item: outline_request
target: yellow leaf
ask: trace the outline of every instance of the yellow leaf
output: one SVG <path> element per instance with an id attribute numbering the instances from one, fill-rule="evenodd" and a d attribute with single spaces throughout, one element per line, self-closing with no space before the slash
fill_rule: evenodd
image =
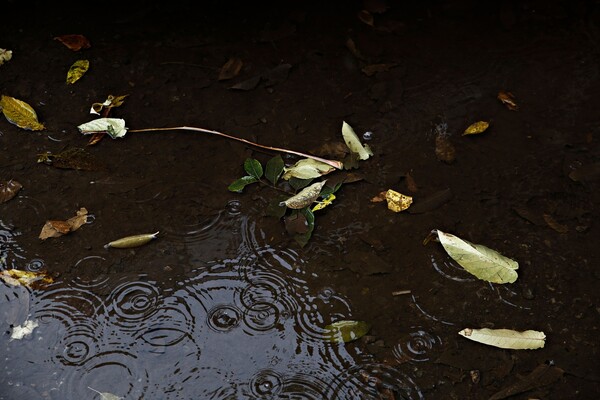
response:
<path id="1" fill-rule="evenodd" d="M 2 95 L 0 99 L 0 109 L 9 122 L 23 129 L 36 131 L 45 129 L 44 125 L 38 121 L 36 112 L 30 105 L 25 102 L 9 96 Z"/>
<path id="2" fill-rule="evenodd" d="M 20 286 L 20 285 L 29 287 L 32 284 L 36 282 L 44 283 L 48 284 L 53 282 L 53 279 L 44 272 L 37 272 L 25 271 L 14 269 L 0 271 L 0 279 L 1 279 L 8 284 L 15 286 Z"/>
<path id="3" fill-rule="evenodd" d="M 489 123 L 485 121 L 479 121 L 472 124 L 464 131 L 463 135 L 465 135 L 478 134 L 483 132 L 489 127 Z"/>
<path id="4" fill-rule="evenodd" d="M 477 329 L 465 328 L 459 332 L 459 335 L 471 340 L 481 343 L 501 348 L 510 349 L 536 349 L 544 347 L 546 337 L 544 333 L 539 331 L 529 330 L 521 332 L 507 329 L 487 329 L 489 328 Z"/>
<path id="5" fill-rule="evenodd" d="M 72 64 L 68 72 L 66 82 L 68 84 L 73 84 L 78 80 L 86 73 L 89 68 L 89 60 L 79 60 Z"/>
<path id="6" fill-rule="evenodd" d="M 413 199 L 412 197 L 404 195 L 391 189 L 390 189 L 385 193 L 385 197 L 387 201 L 388 209 L 395 212 L 400 212 L 405 210 L 409 208 L 412 203 Z"/>
<path id="7" fill-rule="evenodd" d="M 313 212 L 324 208 L 331 204 L 336 197 L 333 193 L 330 193 L 326 198 L 319 202 L 318 203 L 312 210 Z"/>

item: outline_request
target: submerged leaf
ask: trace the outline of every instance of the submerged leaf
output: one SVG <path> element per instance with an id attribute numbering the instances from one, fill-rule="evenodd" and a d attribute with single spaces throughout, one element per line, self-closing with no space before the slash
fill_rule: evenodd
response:
<path id="1" fill-rule="evenodd" d="M 314 230 L 315 224 L 315 218 L 313 212 L 307 207 L 297 211 L 297 213 L 303 216 L 309 229 L 305 232 L 294 235 L 294 239 L 302 248 L 306 245 L 310 239 Z"/>
<path id="2" fill-rule="evenodd" d="M 283 172 L 284 170 L 284 163 L 283 159 L 281 155 L 277 155 L 269 160 L 266 165 L 265 173 L 265 177 L 274 185 L 276 185 L 278 180 Z"/>
<path id="3" fill-rule="evenodd" d="M 250 158 L 247 158 L 244 163 L 244 168 L 247 173 L 257 179 L 257 180 L 261 178 L 263 174 L 263 169 L 261 164 L 258 160 Z"/>
<path id="4" fill-rule="evenodd" d="M 347 343 L 358 339 L 365 335 L 371 329 L 371 325 L 368 322 L 362 321 L 342 320 L 326 326 L 325 329 L 328 331 L 327 336 L 328 340 L 334 343 Z"/>
<path id="5" fill-rule="evenodd" d="M 97 160 L 95 156 L 81 148 L 72 147 L 55 154 L 50 152 L 39 154 L 37 162 L 53 166 L 57 168 L 66 169 L 87 170 L 89 171 L 102 169 L 104 166 L 101 162 Z"/>
<path id="6" fill-rule="evenodd" d="M 501 348 L 510 349 L 536 349 L 544 347 L 546 337 L 544 333 L 539 331 L 529 330 L 523 332 L 506 329 L 487 329 L 489 328 L 477 329 L 466 328 L 457 333 L 462 336 L 471 340 L 481 343 Z"/>
<path id="7" fill-rule="evenodd" d="M 78 34 L 68 34 L 55 37 L 54 36 L 54 40 L 57 40 L 64 44 L 66 47 L 73 51 L 78 51 L 82 49 L 90 48 L 91 46 L 90 42 L 85 36 Z"/>
<path id="8" fill-rule="evenodd" d="M 472 124 L 468 127 L 467 127 L 463 133 L 463 135 L 479 134 L 480 133 L 484 132 L 489 127 L 489 123 L 485 121 L 479 121 Z"/>
<path id="9" fill-rule="evenodd" d="M 305 188 L 301 191 L 295 195 L 280 203 L 280 205 L 284 205 L 289 208 L 294 209 L 301 209 L 310 205 L 318 198 L 325 181 L 320 181 L 322 182 L 317 182 Z"/>
<path id="10" fill-rule="evenodd" d="M 306 158 L 298 161 L 292 166 L 288 168 L 284 168 L 283 179 L 288 180 L 293 177 L 300 179 L 308 179 L 317 178 L 321 176 L 329 173 L 335 170 L 335 168 L 328 164 L 310 158 Z"/>
<path id="11" fill-rule="evenodd" d="M 86 123 L 82 124 L 78 126 L 79 131 L 84 135 L 88 134 L 92 134 L 100 132 L 105 132 L 109 134 L 113 139 L 123 137 L 127 134 L 127 129 L 125 126 L 125 120 L 118 118 L 99 118 Z"/>
<path id="12" fill-rule="evenodd" d="M 67 84 L 72 84 L 79 80 L 87 71 L 89 68 L 89 60 L 78 60 L 72 64 L 68 71 L 66 81 Z"/>
<path id="13" fill-rule="evenodd" d="M 219 81 L 231 79 L 235 77 L 240 73 L 243 63 L 241 59 L 237 58 L 230 58 L 221 68 L 218 79 Z"/>
<path id="14" fill-rule="evenodd" d="M 362 145 L 358 137 L 351 126 L 344 121 L 342 127 L 342 134 L 345 142 L 349 149 L 354 153 L 358 154 L 360 160 L 365 160 L 372 156 L 373 154 L 368 145 Z"/>
<path id="15" fill-rule="evenodd" d="M 10 200 L 15 197 L 22 187 L 22 185 L 18 181 L 12 180 L 0 182 L 0 203 L 4 203 Z"/>
<path id="16" fill-rule="evenodd" d="M 9 284 L 13 286 L 23 286 L 30 287 L 34 284 L 49 284 L 53 282 L 53 279 L 46 272 L 40 271 L 35 272 L 31 271 L 26 271 L 14 269 L 9 269 L 7 270 L 0 271 L 0 279 Z"/>
<path id="17" fill-rule="evenodd" d="M 449 164 L 454 163 L 456 155 L 456 151 L 454 146 L 450 140 L 448 135 L 444 134 L 438 134 L 435 139 L 435 152 L 436 156 L 439 160 Z"/>
<path id="18" fill-rule="evenodd" d="M 450 257 L 463 267 L 465 270 L 478 278 L 493 283 L 511 283 L 515 282 L 518 276 L 517 272 L 518 266 L 517 262 L 500 254 L 496 251 L 481 245 L 474 244 L 450 234 L 437 230 L 438 239 Z"/>
<path id="19" fill-rule="evenodd" d="M 258 179 L 253 176 L 245 176 L 238 179 L 232 183 L 228 186 L 228 190 L 234 192 L 242 192 L 243 189 L 249 184 L 253 183 L 258 182 Z"/>
<path id="20" fill-rule="evenodd" d="M 9 96 L 2 95 L 0 98 L 0 109 L 9 122 L 23 129 L 36 131 L 45 129 L 44 125 L 39 122 L 36 112 L 28 103 Z"/>
<path id="21" fill-rule="evenodd" d="M 159 232 L 157 232 L 150 234 L 142 234 L 124 237 L 120 239 L 110 242 L 103 247 L 107 248 L 111 247 L 118 248 L 132 248 L 141 246 L 149 242 L 154 239 L 156 239 Z"/>

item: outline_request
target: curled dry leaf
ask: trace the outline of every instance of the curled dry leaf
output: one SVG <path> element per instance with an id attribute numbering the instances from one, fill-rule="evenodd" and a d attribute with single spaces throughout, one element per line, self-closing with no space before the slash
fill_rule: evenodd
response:
<path id="1" fill-rule="evenodd" d="M 515 111 L 518 110 L 518 105 L 516 104 L 514 95 L 510 92 L 502 91 L 500 91 L 497 96 L 497 97 L 502 103 L 506 105 L 507 109 Z"/>
<path id="2" fill-rule="evenodd" d="M 280 203 L 281 206 L 285 205 L 287 207 L 293 209 L 301 209 L 310 205 L 318 198 L 321 191 L 326 181 L 321 181 L 306 187 L 295 195 Z"/>
<path id="3" fill-rule="evenodd" d="M 4 203 L 12 199 L 19 192 L 22 187 L 20 183 L 14 180 L 10 180 L 8 181 L 0 182 L 0 203 Z"/>
<path id="4" fill-rule="evenodd" d="M 99 118 L 86 123 L 82 124 L 78 126 L 80 132 L 85 135 L 90 134 L 94 134 L 100 132 L 105 132 L 109 134 L 113 139 L 117 138 L 121 138 L 125 136 L 127 132 L 127 129 L 125 125 L 125 120 L 118 118 Z"/>
<path id="5" fill-rule="evenodd" d="M 72 64 L 67 73 L 66 84 L 72 84 L 79 80 L 88 70 L 90 65 L 89 60 L 77 60 Z"/>
<path id="6" fill-rule="evenodd" d="M 23 129 L 37 131 L 45 129 L 44 125 L 39 122 L 36 112 L 28 103 L 9 96 L 2 95 L 0 98 L 0 109 L 9 122 Z"/>
<path id="7" fill-rule="evenodd" d="M 53 237 L 59 237 L 70 232 L 74 231 L 78 229 L 87 222 L 87 216 L 88 212 L 85 208 L 81 208 L 76 214 L 76 216 L 72 217 L 65 221 L 51 220 L 47 220 L 40 233 L 39 238 L 43 240 Z"/>
<path id="8" fill-rule="evenodd" d="M 533 349 L 544 348 L 546 336 L 543 332 L 532 330 L 523 331 L 523 332 L 506 329 L 487 329 L 489 328 L 478 329 L 466 328 L 457 333 L 466 338 L 481 343 L 501 348 L 510 349 Z"/>
<path id="9" fill-rule="evenodd" d="M 349 149 L 354 153 L 358 154 L 360 160 L 365 160 L 374 155 L 368 145 L 361 144 L 360 140 L 351 126 L 344 121 L 343 120 L 342 130 L 342 134 L 345 142 Z"/>
<path id="10" fill-rule="evenodd" d="M 489 127 L 489 123 L 485 121 L 479 121 L 472 124 L 468 127 L 467 127 L 463 133 L 463 135 L 467 135 L 478 134 L 484 132 Z"/>
<path id="11" fill-rule="evenodd" d="M 104 108 L 105 112 L 106 112 L 112 108 L 118 107 L 123 104 L 125 99 L 128 95 L 124 95 L 118 96 L 109 95 L 106 100 L 102 103 L 93 103 L 91 107 L 90 112 L 92 114 L 100 115 L 100 113 Z"/>
<path id="12" fill-rule="evenodd" d="M 57 40 L 64 44 L 66 47 L 73 51 L 78 51 L 82 49 L 86 49 L 91 47 L 89 40 L 85 36 L 78 34 L 68 34 L 64 35 L 61 35 L 53 38 Z"/>
<path id="13" fill-rule="evenodd" d="M 132 248 L 141 246 L 149 242 L 154 239 L 156 239 L 159 232 L 148 234 L 142 234 L 124 237 L 120 239 L 110 242 L 103 247 L 107 248 L 111 247 L 116 248 Z"/>
<path id="14" fill-rule="evenodd" d="M 409 208 L 412 203 L 413 199 L 412 197 L 402 194 L 391 189 L 390 189 L 385 193 L 385 198 L 387 202 L 388 209 L 394 212 L 400 212 L 405 210 Z"/>

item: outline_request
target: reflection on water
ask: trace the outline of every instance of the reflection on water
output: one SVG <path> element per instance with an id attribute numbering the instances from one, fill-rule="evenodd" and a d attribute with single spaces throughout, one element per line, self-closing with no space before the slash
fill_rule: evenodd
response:
<path id="1" fill-rule="evenodd" d="M 164 271 L 149 266 L 144 273 L 107 272 L 108 255 L 87 255 L 76 262 L 73 270 L 82 272 L 82 277 L 58 279 L 43 290 L 30 291 L 22 287 L 2 287 L 5 298 L 20 299 L 21 316 L 12 318 L 12 326 L 4 325 L 5 331 L 27 319 L 40 321 L 30 338 L 10 341 L 5 334 L 0 349 L 3 365 L 0 399 L 11 399 L 27 391 L 27 399 L 74 399 L 99 397 L 88 388 L 130 399 L 274 399 L 279 398 L 302 399 L 379 399 L 386 391 L 395 393 L 397 398 L 418 399 L 423 397 L 411 377 L 391 367 L 374 363 L 355 344 L 343 345 L 328 343 L 324 327 L 332 322 L 353 317 L 350 302 L 332 287 L 322 287 L 305 275 L 305 262 L 296 250 L 265 245 L 257 232 L 256 222 L 243 213 L 243 204 L 237 201 L 228 203 L 224 210 L 197 224 L 187 224 L 180 232 L 170 231 L 156 243 L 185 254 L 189 263 L 181 267 L 181 274 L 164 278 Z M 44 260 L 37 259 L 19 264 L 35 270 L 44 268 Z M 11 236 L 4 235 L 10 249 L 18 249 Z M 129 263 L 144 262 L 140 257 L 130 259 Z"/>

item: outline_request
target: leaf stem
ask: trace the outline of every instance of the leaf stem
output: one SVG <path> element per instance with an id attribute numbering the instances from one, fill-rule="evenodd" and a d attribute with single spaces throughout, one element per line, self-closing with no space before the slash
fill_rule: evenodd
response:
<path id="1" fill-rule="evenodd" d="M 313 159 L 320 162 L 325 163 L 337 169 L 343 169 L 343 163 L 339 161 L 327 159 L 291 150 L 275 147 L 267 146 L 255 143 L 245 139 L 233 136 L 220 132 L 208 129 L 185 126 L 181 126 L 179 127 L 156 128 L 136 129 L 129 130 L 129 132 L 148 132 L 159 131 L 182 130 L 186 130 L 212 134 L 238 141 L 261 148 L 273 151 L 283 152 Z"/>

